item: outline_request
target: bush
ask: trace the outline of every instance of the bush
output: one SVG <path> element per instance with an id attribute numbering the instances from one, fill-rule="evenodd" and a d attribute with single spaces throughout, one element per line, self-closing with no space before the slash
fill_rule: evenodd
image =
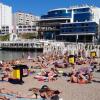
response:
<path id="1" fill-rule="evenodd" d="M 23 33 L 25 34 L 21 34 L 20 37 L 24 39 L 30 39 L 37 38 L 37 35 L 39 34 L 35 33 Z"/>
<path id="2" fill-rule="evenodd" d="M 0 41 L 8 41 L 9 39 L 9 34 L 5 34 L 7 35 L 0 35 Z"/>

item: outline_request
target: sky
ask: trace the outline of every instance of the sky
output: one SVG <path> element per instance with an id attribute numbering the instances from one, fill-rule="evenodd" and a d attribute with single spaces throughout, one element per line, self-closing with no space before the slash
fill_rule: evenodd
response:
<path id="1" fill-rule="evenodd" d="M 29 13 L 31 13 L 35 15 L 40 16 L 47 13 L 48 11 L 56 8 L 67 8 L 67 7 L 79 5 L 79 6 L 85 4 L 95 6 L 100 7 L 100 0 L 0 0 L 0 2 L 7 5 L 12 6 L 12 8 L 13 12 L 17 12 L 19 11 Z"/>

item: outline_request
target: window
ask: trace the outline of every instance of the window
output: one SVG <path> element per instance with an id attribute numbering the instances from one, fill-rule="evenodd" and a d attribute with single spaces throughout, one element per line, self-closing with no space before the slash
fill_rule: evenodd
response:
<path id="1" fill-rule="evenodd" d="M 19 14 L 20 17 L 22 14 Z"/>
<path id="2" fill-rule="evenodd" d="M 33 28 L 37 26 L 32 26 Z"/>
<path id="3" fill-rule="evenodd" d="M 84 23 L 82 23 L 81 26 L 84 26 Z"/>
<path id="4" fill-rule="evenodd" d="M 36 29 L 32 29 L 32 31 L 36 31 Z"/>
<path id="5" fill-rule="evenodd" d="M 73 27 L 76 27 L 75 23 L 74 25 L 73 23 Z"/>
<path id="6" fill-rule="evenodd" d="M 27 29 L 23 29 L 23 31 L 27 31 Z"/>
<path id="7" fill-rule="evenodd" d="M 6 27 L 3 26 L 2 28 L 4 29 Z"/>
<path id="8" fill-rule="evenodd" d="M 26 28 L 28 26 L 23 26 L 23 28 Z"/>
<path id="9" fill-rule="evenodd" d="M 6 28 L 9 28 L 9 26 L 6 26 Z"/>
<path id="10" fill-rule="evenodd" d="M 28 29 L 28 31 L 31 31 L 31 29 Z"/>
<path id="11" fill-rule="evenodd" d="M 30 24 L 28 23 L 30 22 L 26 22 L 26 25 Z"/>
<path id="12" fill-rule="evenodd" d="M 72 32 L 72 30 L 69 30 L 69 32 Z"/>
<path id="13" fill-rule="evenodd" d="M 86 32 L 88 32 L 88 29 L 86 29 Z"/>
<path id="14" fill-rule="evenodd" d="M 70 24 L 69 27 L 72 27 L 72 24 Z"/>
<path id="15" fill-rule="evenodd" d="M 88 24 L 85 24 L 85 26 L 88 26 Z"/>
<path id="16" fill-rule="evenodd" d="M 31 28 L 31 26 L 28 26 L 28 28 Z"/>
<path id="17" fill-rule="evenodd" d="M 75 14 L 76 13 L 85 12 L 89 12 L 90 10 L 90 8 L 81 8 L 77 9 L 74 9 Z"/>
<path id="18" fill-rule="evenodd" d="M 22 28 L 22 26 L 19 26 L 19 28 Z"/>
<path id="19" fill-rule="evenodd" d="M 81 29 L 82 32 L 84 32 L 84 29 Z"/>
<path id="20" fill-rule="evenodd" d="M 22 29 L 19 29 L 19 31 L 22 31 Z"/>

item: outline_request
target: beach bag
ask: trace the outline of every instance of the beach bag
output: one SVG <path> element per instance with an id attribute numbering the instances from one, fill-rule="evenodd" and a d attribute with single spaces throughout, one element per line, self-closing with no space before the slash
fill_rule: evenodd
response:
<path id="1" fill-rule="evenodd" d="M 71 64 L 74 64 L 75 62 L 75 57 L 72 55 L 71 54 L 68 58 L 68 62 Z"/>
<path id="2" fill-rule="evenodd" d="M 12 78 L 15 79 L 20 79 L 20 70 L 13 70 L 11 74 Z"/>
<path id="3" fill-rule="evenodd" d="M 96 53 L 97 52 L 94 51 L 90 52 L 90 57 L 94 57 L 92 58 L 96 57 Z"/>

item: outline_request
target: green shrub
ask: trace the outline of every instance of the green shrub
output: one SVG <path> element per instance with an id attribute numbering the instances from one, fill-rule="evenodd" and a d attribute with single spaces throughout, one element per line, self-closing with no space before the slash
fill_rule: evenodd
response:
<path id="1" fill-rule="evenodd" d="M 35 33 L 23 33 L 25 34 L 21 34 L 20 37 L 24 39 L 30 39 L 37 38 L 37 35 L 39 34 Z"/>
<path id="2" fill-rule="evenodd" d="M 0 35 L 0 41 L 8 41 L 9 39 L 9 34 L 5 34 L 7 35 Z"/>

